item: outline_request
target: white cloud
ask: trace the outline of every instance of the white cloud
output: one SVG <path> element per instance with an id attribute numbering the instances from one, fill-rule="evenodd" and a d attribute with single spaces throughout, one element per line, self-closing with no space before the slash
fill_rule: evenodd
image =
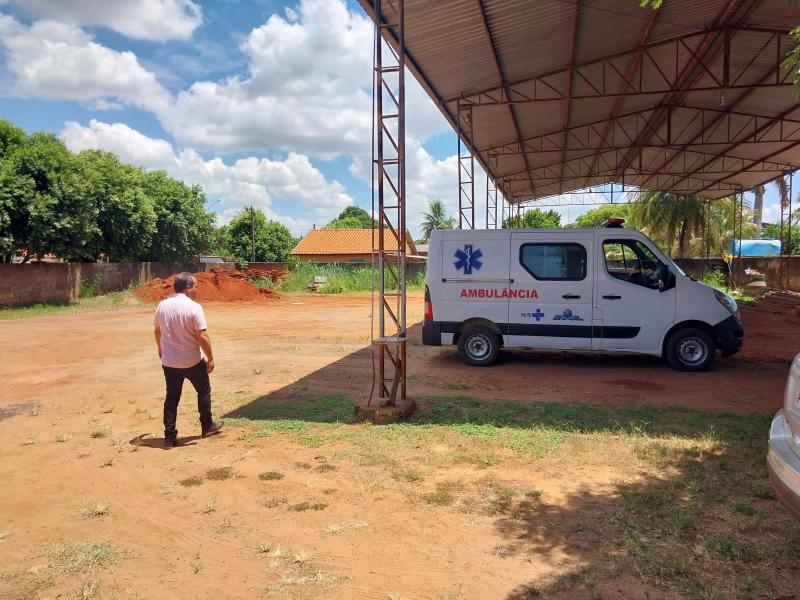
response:
<path id="1" fill-rule="evenodd" d="M 250 150 L 274 147 L 327 157 L 343 154 L 364 154 L 369 151 L 372 125 L 371 101 L 373 25 L 364 14 L 349 11 L 343 0 L 302 0 L 295 9 L 287 9 L 284 16 L 275 13 L 261 26 L 252 30 L 240 47 L 248 59 L 248 76 L 232 77 L 220 82 L 200 81 L 178 94 L 175 105 L 158 116 L 165 128 L 183 144 L 197 148 L 223 151 Z M 447 129 L 446 121 L 412 77 L 407 75 L 407 129 L 409 137 L 425 139 Z"/>
<path id="2" fill-rule="evenodd" d="M 67 122 L 59 135 L 71 151 L 78 152 L 89 149 L 102 149 L 116 154 L 122 161 L 150 169 L 164 169 L 174 166 L 175 156 L 172 145 L 168 141 L 151 138 L 121 123 L 109 124 L 92 119 L 87 128 L 74 121 Z"/>
<path id="3" fill-rule="evenodd" d="M 153 111 L 163 111 L 171 101 L 169 92 L 158 82 L 153 74 L 142 67 L 133 52 L 118 52 L 96 43 L 89 34 L 74 26 L 52 21 L 38 21 L 28 28 L 5 15 L 0 20 L 0 42 L 5 48 L 7 56 L 7 68 L 15 77 L 15 94 L 25 97 L 56 98 L 86 102 L 93 101 L 106 101 L 108 106 L 114 106 L 108 99 L 114 99 Z"/>
<path id="4" fill-rule="evenodd" d="M 78 26 L 104 26 L 131 38 L 156 41 L 164 41 L 172 39 L 183 40 L 190 39 L 194 31 L 202 22 L 202 10 L 198 4 L 190 0 L 126 0 L 119 2 L 104 0 L 10 0 L 9 2 L 17 5 L 25 11 L 43 19 L 57 21 Z"/>
<path id="5" fill-rule="evenodd" d="M 147 168 L 164 169 L 172 176 L 191 184 L 200 184 L 212 200 L 219 199 L 218 209 L 224 223 L 243 207 L 253 205 L 263 209 L 269 218 L 275 219 L 287 225 L 295 235 L 305 233 L 313 223 L 322 224 L 333 218 L 347 206 L 355 203 L 339 181 L 329 181 L 304 155 L 292 153 L 283 161 L 252 157 L 240 159 L 229 165 L 219 158 L 206 160 L 192 148 L 177 153 L 167 141 L 148 137 L 122 123 L 108 124 L 93 119 L 86 128 L 75 122 L 68 122 L 60 135 L 70 150 L 77 152 L 87 149 L 100 148 L 116 153 L 121 160 Z M 298 203 L 306 209 L 307 218 L 296 218 L 278 214 L 275 205 L 279 203 Z"/>
<path id="6" fill-rule="evenodd" d="M 109 110 L 131 105 L 152 112 L 181 146 L 220 152 L 239 152 L 277 148 L 323 158 L 345 155 L 367 155 L 372 131 L 372 105 L 371 101 L 373 25 L 363 13 L 350 11 L 343 0 L 301 0 L 297 6 L 272 15 L 263 25 L 252 30 L 239 47 L 246 58 L 247 74 L 218 81 L 198 80 L 173 98 L 154 73 L 169 74 L 176 68 L 183 76 L 203 73 L 205 67 L 228 69 L 237 62 L 221 53 L 219 47 L 196 51 L 197 57 L 185 54 L 164 58 L 166 65 L 150 64 L 145 68 L 134 53 L 117 51 L 100 44 L 77 25 L 93 22 L 87 14 L 108 22 L 108 11 L 102 7 L 90 12 L 83 4 L 73 14 L 56 1 L 35 0 L 29 9 L 50 19 L 26 25 L 0 14 L 0 46 L 7 56 L 7 70 L 14 78 L 14 92 L 19 96 L 74 100 L 96 110 Z M 423 140 L 449 129 L 444 118 L 411 75 L 407 74 L 407 137 Z M 157 15 L 189 4 L 176 1 L 132 0 L 129 4 L 137 4 L 144 12 L 150 4 Z M 178 84 L 182 78 L 175 74 L 170 81 Z M 71 0 L 62 4 L 71 6 L 77 3 Z"/>
<path id="7" fill-rule="evenodd" d="M 179 94 L 174 107 L 160 115 L 161 123 L 183 144 L 197 148 L 227 151 L 260 149 L 274 147 L 322 156 L 360 152 L 369 147 L 371 104 L 366 88 L 370 85 L 372 28 L 366 17 L 349 11 L 341 0 L 302 0 L 293 18 L 273 14 L 263 26 L 252 30 L 240 47 L 248 59 L 248 77 L 233 77 L 220 82 L 200 81 Z"/>

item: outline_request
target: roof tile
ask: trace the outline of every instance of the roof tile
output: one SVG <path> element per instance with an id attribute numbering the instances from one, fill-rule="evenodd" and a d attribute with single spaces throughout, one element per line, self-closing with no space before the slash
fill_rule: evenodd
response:
<path id="1" fill-rule="evenodd" d="M 378 230 L 366 229 L 312 229 L 297 245 L 292 251 L 293 255 L 355 254 L 371 254 L 373 245 L 371 237 L 375 236 L 375 246 L 377 247 L 378 237 L 376 233 L 370 234 Z M 396 251 L 398 246 L 393 236 L 384 233 L 384 237 L 386 249 L 390 251 Z M 407 254 L 416 254 L 416 248 L 409 233 L 407 231 Z"/>

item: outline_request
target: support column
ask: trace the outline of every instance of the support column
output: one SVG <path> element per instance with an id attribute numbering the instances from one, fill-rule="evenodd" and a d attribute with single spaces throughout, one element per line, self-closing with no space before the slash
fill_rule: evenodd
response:
<path id="1" fill-rule="evenodd" d="M 744 210 L 743 212 L 744 204 L 744 192 L 740 191 L 738 195 L 739 199 L 739 203 L 738 210 L 739 214 L 738 225 L 738 237 L 739 241 L 737 255 L 737 282 L 739 287 L 744 288 L 744 269 L 742 261 L 743 228 Z"/>
<path id="2" fill-rule="evenodd" d="M 378 302 L 372 309 L 378 311 L 378 336 L 373 338 L 373 348 L 378 366 L 377 381 L 378 398 L 374 398 L 375 386 L 368 400 L 356 407 L 356 416 L 378 423 L 390 422 L 413 412 L 414 404 L 406 399 L 406 262 L 407 240 L 405 205 L 406 198 L 405 93 L 404 1 L 400 0 L 386 3 L 386 15 L 382 9 L 382 0 L 374 0 L 375 29 L 374 68 L 375 112 L 375 144 L 373 154 L 373 166 L 377 188 L 377 228 L 373 229 L 373 249 L 378 267 Z M 396 48 L 390 44 L 390 40 L 396 41 Z"/>
<path id="3" fill-rule="evenodd" d="M 475 205 L 474 200 L 475 196 L 474 183 L 474 159 L 470 149 L 473 139 L 472 105 L 458 104 L 458 127 L 460 131 L 457 131 L 458 145 L 458 176 L 459 198 L 459 215 L 458 219 L 459 229 L 475 229 Z"/>
<path id="4" fill-rule="evenodd" d="M 777 181 L 780 193 L 780 206 L 781 210 L 780 219 L 780 230 L 781 250 L 779 270 L 779 285 L 785 289 L 789 288 L 790 280 L 791 260 L 793 239 L 792 238 L 793 213 L 792 198 L 792 194 L 793 172 L 787 172 Z"/>
<path id="5" fill-rule="evenodd" d="M 486 180 L 487 184 L 486 193 L 486 229 L 498 229 L 497 217 L 498 215 L 497 206 L 498 191 L 494 182 L 487 173 Z"/>

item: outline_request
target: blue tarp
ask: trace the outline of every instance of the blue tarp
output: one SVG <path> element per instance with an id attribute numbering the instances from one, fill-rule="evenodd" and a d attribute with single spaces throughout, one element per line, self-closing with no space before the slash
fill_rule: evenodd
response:
<path id="1" fill-rule="evenodd" d="M 744 257 L 755 257 L 780 256 L 781 250 L 781 241 L 769 239 L 745 239 L 741 241 L 741 255 Z M 730 253 L 734 255 L 738 255 L 739 249 L 739 244 L 740 240 L 733 240 L 730 244 Z"/>

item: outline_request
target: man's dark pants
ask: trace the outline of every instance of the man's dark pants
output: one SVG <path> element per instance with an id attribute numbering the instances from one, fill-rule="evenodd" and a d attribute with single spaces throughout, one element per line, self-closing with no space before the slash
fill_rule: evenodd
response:
<path id="1" fill-rule="evenodd" d="M 213 425 L 211 406 L 211 388 L 205 359 L 202 360 L 191 368 L 173 368 L 162 365 L 166 383 L 166 398 L 164 404 L 164 412 L 163 419 L 166 439 L 173 439 L 177 438 L 176 422 L 178 405 L 180 401 L 184 379 L 188 379 L 196 390 L 198 399 L 198 410 L 203 433 Z"/>

